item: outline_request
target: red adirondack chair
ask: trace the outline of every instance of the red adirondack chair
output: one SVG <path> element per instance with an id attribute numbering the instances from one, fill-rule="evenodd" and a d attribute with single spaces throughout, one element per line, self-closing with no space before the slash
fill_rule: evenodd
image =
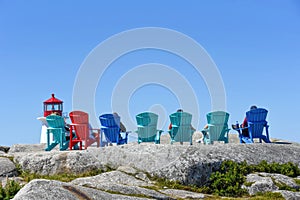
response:
<path id="1" fill-rule="evenodd" d="M 99 147 L 100 141 L 100 129 L 92 129 L 89 124 L 89 119 L 88 114 L 82 111 L 73 111 L 69 114 L 72 124 L 70 124 L 70 138 L 69 149 L 71 150 L 75 145 L 79 143 L 80 145 L 79 149 L 81 150 L 82 148 L 82 142 L 84 145 L 84 149 L 88 149 L 86 148 L 97 141 L 97 147 Z M 96 133 L 94 133 L 94 137 L 90 136 L 90 131 L 96 131 Z M 75 137 L 73 137 L 71 133 L 74 131 L 75 133 Z"/>

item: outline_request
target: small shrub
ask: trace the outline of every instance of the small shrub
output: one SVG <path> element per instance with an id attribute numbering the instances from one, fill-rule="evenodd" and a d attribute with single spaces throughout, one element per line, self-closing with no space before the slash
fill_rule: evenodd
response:
<path id="1" fill-rule="evenodd" d="M 283 183 L 277 183 L 279 182 L 275 183 L 275 184 L 279 189 L 280 190 L 286 190 L 290 191 L 297 192 L 298 190 L 287 185 Z"/>
<path id="2" fill-rule="evenodd" d="M 295 183 L 299 185 L 300 185 L 300 179 L 294 179 Z"/>
<path id="3" fill-rule="evenodd" d="M 226 161 L 221 164 L 220 171 L 219 171 L 212 173 L 208 187 L 211 189 L 211 193 L 222 196 L 234 196 L 232 197 L 241 196 L 245 194 L 246 194 L 246 190 L 241 188 L 241 187 L 245 181 L 245 176 L 248 172 L 248 168 L 246 162 L 239 164 L 232 161 Z"/>
<path id="4" fill-rule="evenodd" d="M 234 162 L 229 160 L 230 161 L 224 161 L 221 165 L 219 170 L 211 174 L 210 180 L 207 187 L 211 190 L 209 192 L 217 195 L 224 196 L 228 196 L 234 197 L 241 196 L 246 194 L 246 190 L 241 188 L 242 185 L 245 184 L 245 178 L 246 175 L 251 173 L 258 172 L 277 173 L 292 177 L 300 176 L 300 170 L 296 164 L 290 162 L 282 164 L 276 163 L 268 163 L 265 161 L 260 162 L 258 165 L 248 165 L 246 161 L 239 163 Z M 296 190 L 283 184 L 279 184 L 279 188 L 294 191 Z M 246 183 L 246 185 L 250 186 L 254 183 Z"/>
<path id="5" fill-rule="evenodd" d="M 282 174 L 291 177 L 296 177 L 300 175 L 300 170 L 298 167 L 298 166 L 291 162 L 281 164 L 273 162 L 274 163 L 270 163 L 270 164 L 265 161 L 261 161 L 258 165 L 250 165 L 251 171 L 254 172 L 258 172 L 275 173 Z"/>
<path id="6" fill-rule="evenodd" d="M 3 189 L 3 187 L 0 183 L 0 200 L 8 200 L 13 198 L 21 188 L 20 184 L 17 182 L 13 180 L 8 180 L 7 183 Z"/>
<path id="7" fill-rule="evenodd" d="M 6 196 L 5 190 L 2 186 L 2 184 L 0 184 L 0 200 L 3 200 Z"/>

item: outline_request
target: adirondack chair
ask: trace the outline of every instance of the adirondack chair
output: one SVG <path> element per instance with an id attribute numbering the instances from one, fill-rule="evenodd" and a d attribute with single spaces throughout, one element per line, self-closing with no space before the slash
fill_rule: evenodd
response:
<path id="1" fill-rule="evenodd" d="M 229 130 L 228 125 L 229 113 L 222 111 L 213 111 L 215 112 L 211 112 L 206 115 L 208 124 L 208 128 L 204 129 L 201 131 L 203 134 L 203 140 L 205 144 L 211 144 L 215 141 L 224 141 L 224 143 L 228 143 L 228 133 L 230 129 Z"/>
<path id="2" fill-rule="evenodd" d="M 69 149 L 71 150 L 76 147 L 76 146 L 79 142 L 80 146 L 79 149 L 81 150 L 83 145 L 85 150 L 86 149 L 94 143 L 96 142 L 97 143 L 97 147 L 99 147 L 100 143 L 100 129 L 92 129 L 89 123 L 89 118 L 88 113 L 81 111 L 73 111 L 69 113 L 69 114 L 72 124 L 70 124 L 70 132 L 72 134 L 74 130 L 75 136 L 74 138 L 71 134 L 70 135 L 70 140 Z M 94 137 L 90 135 L 90 131 L 95 131 Z"/>
<path id="3" fill-rule="evenodd" d="M 128 137 L 128 133 L 130 132 L 125 132 L 125 137 L 123 138 L 121 134 L 120 125 L 120 117 L 114 114 L 104 114 L 100 116 L 99 115 L 99 119 L 102 127 L 101 128 L 101 129 L 105 136 L 107 143 L 112 144 L 112 143 L 116 143 L 118 145 L 127 144 Z M 101 139 L 101 147 L 103 141 Z"/>
<path id="4" fill-rule="evenodd" d="M 190 113 L 184 112 L 177 112 L 175 113 L 174 113 L 169 116 L 172 126 L 171 130 L 168 131 L 171 139 L 171 144 L 173 144 L 175 142 L 180 142 L 182 145 L 183 143 L 184 142 L 190 142 L 190 145 L 192 145 L 192 138 L 194 130 L 192 128 L 191 123 L 192 119 L 192 115 Z"/>
<path id="5" fill-rule="evenodd" d="M 60 150 L 66 150 L 68 147 L 69 143 L 70 142 L 66 140 L 65 131 L 65 124 L 64 119 L 60 116 L 54 115 L 50 115 L 46 117 L 46 120 L 48 124 L 47 133 L 47 146 L 45 149 L 46 151 L 50 151 L 56 146 L 59 144 L 60 146 Z M 50 141 L 50 134 L 54 135 L 53 136 L 53 139 L 54 140 Z"/>
<path id="6" fill-rule="evenodd" d="M 268 128 L 269 126 L 266 120 L 267 115 L 268 111 L 266 109 L 262 108 L 257 108 L 246 112 L 246 116 L 248 124 L 248 127 L 240 128 L 234 129 L 239 132 L 240 142 L 243 143 L 254 143 L 253 138 L 258 138 L 261 144 L 262 140 L 266 143 L 271 143 L 269 136 Z M 249 137 L 244 136 L 242 133 L 242 129 L 246 129 L 244 128 L 248 128 L 249 136 Z M 263 130 L 265 127 L 265 133 L 267 134 L 263 134 Z"/>
<path id="7" fill-rule="evenodd" d="M 161 130 L 157 130 L 158 115 L 154 113 L 150 112 L 145 112 L 137 115 L 136 116 L 137 125 L 138 125 L 136 133 L 138 134 L 138 141 L 139 145 L 141 142 L 154 142 L 157 144 L 161 143 L 160 142 L 160 138 L 161 134 L 163 131 Z"/>

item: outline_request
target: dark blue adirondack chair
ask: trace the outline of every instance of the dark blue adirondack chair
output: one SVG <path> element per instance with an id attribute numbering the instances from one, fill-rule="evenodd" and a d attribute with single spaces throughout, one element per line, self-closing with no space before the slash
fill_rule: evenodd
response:
<path id="1" fill-rule="evenodd" d="M 192 128 L 191 123 L 192 119 L 192 115 L 190 113 L 184 112 L 178 112 L 171 114 L 169 117 L 172 125 L 172 129 L 168 131 L 171 139 L 171 144 L 173 144 L 175 142 L 180 142 L 181 144 L 184 142 L 190 142 L 190 145 L 192 145 L 192 138 L 194 130 Z"/>
<path id="2" fill-rule="evenodd" d="M 137 126 L 138 130 L 136 132 L 138 135 L 138 142 L 139 144 L 142 142 L 154 142 L 157 144 L 161 143 L 160 142 L 160 138 L 161 134 L 163 131 L 157 129 L 158 115 L 154 113 L 150 112 L 144 112 L 137 115 L 136 114 L 136 119 L 138 127 Z"/>
<path id="3" fill-rule="evenodd" d="M 215 112 L 211 112 L 206 115 L 208 124 L 208 128 L 202 130 L 203 135 L 204 137 L 203 139 L 205 144 L 211 144 L 215 141 L 224 141 L 224 143 L 228 143 L 228 133 L 230 129 L 229 130 L 228 125 L 229 113 L 222 111 L 213 111 Z"/>
<path id="4" fill-rule="evenodd" d="M 64 120 L 61 116 L 55 115 L 50 115 L 46 117 L 46 120 L 48 124 L 47 133 L 47 146 L 45 149 L 46 151 L 50 151 L 56 146 L 59 144 L 60 146 L 60 150 L 65 150 L 67 149 L 69 145 L 69 141 L 66 140 L 65 131 L 65 124 Z M 53 134 L 53 141 L 50 141 L 50 134 Z"/>
<path id="5" fill-rule="evenodd" d="M 125 137 L 124 138 L 121 136 L 120 129 L 120 117 L 116 115 L 112 114 L 104 114 L 100 116 L 99 117 L 102 128 L 101 126 L 101 129 L 105 136 L 107 143 L 115 143 L 118 145 L 127 144 L 128 136 L 129 131 L 125 133 Z M 101 142 L 100 140 L 101 145 L 100 145 L 101 147 L 103 142 L 101 136 Z"/>
<path id="6" fill-rule="evenodd" d="M 234 130 L 238 131 L 241 143 L 254 143 L 253 138 L 258 138 L 261 144 L 262 140 L 267 143 L 271 143 L 269 136 L 268 128 L 269 126 L 266 120 L 267 115 L 268 111 L 266 109 L 262 108 L 257 108 L 246 112 L 246 116 L 248 124 L 248 127 L 243 127 L 248 128 L 249 136 L 250 137 L 243 136 L 242 134 L 242 130 L 243 128 L 236 129 Z M 265 127 L 265 134 L 263 134 L 263 131 Z"/>

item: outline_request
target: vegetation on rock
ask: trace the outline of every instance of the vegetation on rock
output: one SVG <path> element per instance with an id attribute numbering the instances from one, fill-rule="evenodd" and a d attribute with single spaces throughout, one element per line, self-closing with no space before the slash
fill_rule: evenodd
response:
<path id="1" fill-rule="evenodd" d="M 0 200 L 7 200 L 12 199 L 15 195 L 21 188 L 20 184 L 17 182 L 13 180 L 8 180 L 4 188 L 1 183 L 0 186 Z"/>

